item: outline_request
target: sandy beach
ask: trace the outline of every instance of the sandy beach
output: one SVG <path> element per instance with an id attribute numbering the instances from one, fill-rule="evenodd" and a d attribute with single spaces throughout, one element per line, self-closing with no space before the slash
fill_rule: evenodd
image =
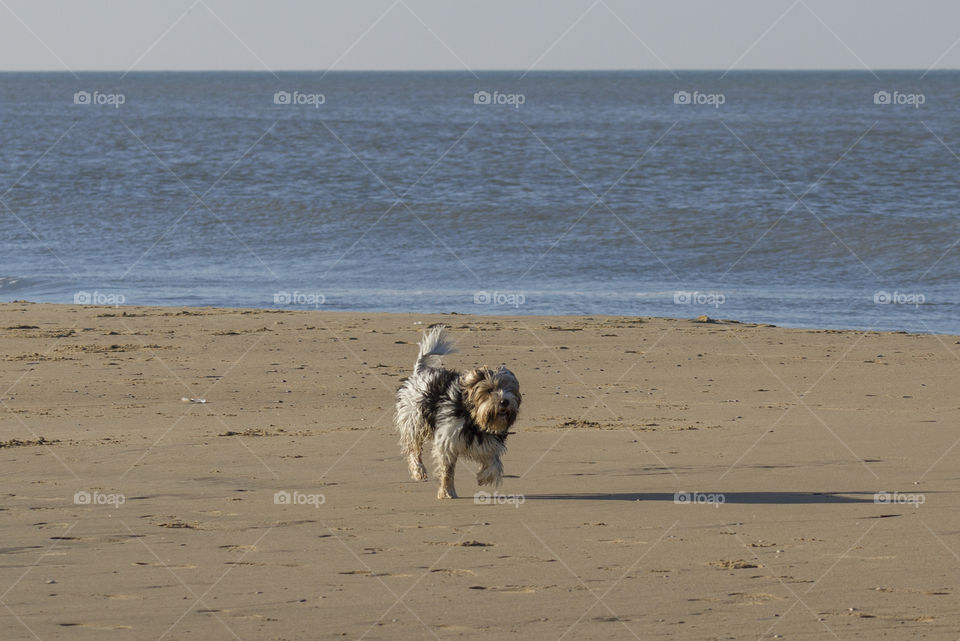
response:
<path id="1" fill-rule="evenodd" d="M 960 632 L 959 337 L 792 329 L 728 322 L 612 317 L 513 317 L 50 305 L 6 302 L 0 306 L 0 454 L 2 465 L 0 625 L 3 640 L 424 639 L 956 639 Z M 518 375 L 525 399 L 505 461 L 507 478 L 495 496 L 479 495 L 470 464 L 458 466 L 458 500 L 436 500 L 436 480 L 410 480 L 392 426 L 394 391 L 413 365 L 419 333 L 434 323 L 445 323 L 461 351 L 444 359 L 450 367 L 505 364 Z"/>

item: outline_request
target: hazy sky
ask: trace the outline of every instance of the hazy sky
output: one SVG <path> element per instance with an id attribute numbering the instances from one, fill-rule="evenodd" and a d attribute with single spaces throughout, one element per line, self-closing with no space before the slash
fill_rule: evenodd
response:
<path id="1" fill-rule="evenodd" d="M 402 69 L 588 69 L 913 68 L 960 68 L 960 0 L 635 0 L 477 0 L 0 0 L 0 70 L 176 70 L 209 69 L 251 70 Z"/>

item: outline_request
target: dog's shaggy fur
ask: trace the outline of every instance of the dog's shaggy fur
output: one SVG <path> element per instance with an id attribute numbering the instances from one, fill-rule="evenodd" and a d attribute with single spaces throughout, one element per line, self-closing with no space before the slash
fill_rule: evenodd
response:
<path id="1" fill-rule="evenodd" d="M 445 326 L 435 326 L 422 337 L 413 375 L 404 382 L 397 394 L 396 421 L 402 451 L 407 459 L 411 476 L 416 480 L 426 480 L 427 474 L 421 457 L 424 442 L 432 439 L 440 485 L 437 498 L 456 498 L 454 471 L 457 460 L 461 457 L 480 463 L 477 480 L 480 485 L 501 486 L 503 474 L 501 458 L 505 451 L 508 431 L 517 418 L 521 399 L 517 378 L 506 368 L 493 369 L 481 367 L 462 373 L 440 367 L 440 356 L 456 351 L 446 338 Z"/>

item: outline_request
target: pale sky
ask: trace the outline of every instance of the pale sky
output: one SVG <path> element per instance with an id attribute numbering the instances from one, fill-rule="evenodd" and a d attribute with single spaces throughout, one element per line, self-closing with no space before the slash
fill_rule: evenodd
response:
<path id="1" fill-rule="evenodd" d="M 897 69 L 960 68 L 960 1 L 951 0 L 540 0 L 0 0 L 0 70 L 341 70 L 532 69 Z"/>

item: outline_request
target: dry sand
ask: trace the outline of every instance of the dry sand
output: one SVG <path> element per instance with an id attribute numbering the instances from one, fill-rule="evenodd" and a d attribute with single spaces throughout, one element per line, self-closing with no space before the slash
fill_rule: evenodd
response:
<path id="1" fill-rule="evenodd" d="M 11 303 L 0 305 L 0 459 L 2 463 L 0 638 L 15 639 L 548 639 L 957 639 L 960 632 L 960 543 L 958 343 L 957 337 L 781 329 L 743 324 L 612 317 L 473 317 L 163 308 L 103 308 Z M 459 466 L 457 501 L 437 501 L 435 478 L 422 484 L 409 479 L 392 428 L 393 392 L 413 364 L 419 332 L 435 321 L 448 324 L 462 351 L 445 359 L 451 367 L 506 363 L 520 377 L 525 402 L 504 464 L 508 474 L 496 504 L 476 504 L 472 466 Z M 275 504 L 275 492 L 289 492 L 293 504 Z M 690 492 L 693 502 L 675 502 L 676 492 Z M 893 500 L 876 504 L 880 490 Z"/>

